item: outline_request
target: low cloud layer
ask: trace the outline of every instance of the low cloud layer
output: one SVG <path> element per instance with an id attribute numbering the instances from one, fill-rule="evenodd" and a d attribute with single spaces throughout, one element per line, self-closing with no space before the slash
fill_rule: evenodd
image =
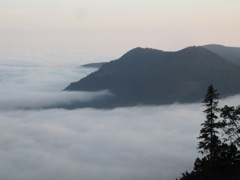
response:
<path id="1" fill-rule="evenodd" d="M 76 81 L 88 74 L 97 69 L 91 68 L 75 68 L 67 67 L 69 68 L 57 67 L 43 67 L 21 66 L 5 66 L 0 66 L 1 74 L 0 81 L 1 85 L 0 94 L 0 111 L 6 110 L 23 109 L 29 109 L 50 107 L 58 105 L 68 105 L 74 102 L 84 102 L 106 97 L 112 95 L 108 91 L 90 92 L 71 92 L 61 91 L 72 81 Z"/>
<path id="2" fill-rule="evenodd" d="M 168 106 L 120 108 L 112 110 L 97 110 L 88 108 L 75 110 L 51 109 L 52 110 L 26 111 L 20 110 L 14 111 L 1 112 L 0 119 L 0 173 L 2 179 L 13 180 L 40 180 L 44 179 L 69 180 L 87 179 L 92 180 L 135 180 L 144 179 L 155 180 L 160 179 L 171 180 L 177 177 L 186 170 L 191 170 L 195 159 L 200 154 L 197 154 L 197 136 L 199 135 L 200 125 L 205 119 L 204 115 L 202 111 L 204 107 L 201 104 L 175 105 Z M 222 104 L 234 105 L 239 96 L 232 98 L 223 100 Z"/>
<path id="3" fill-rule="evenodd" d="M 32 92 L 16 94 L 12 94 L 11 96 L 0 95 L 1 102 L 0 107 L 0 111 L 6 110 L 27 109 L 44 109 L 51 107 L 55 107 L 67 105 L 71 105 L 74 102 L 86 102 L 111 96 L 113 95 L 109 92 L 108 91 L 90 92 L 68 92 L 65 91 L 61 92 Z"/>
<path id="4" fill-rule="evenodd" d="M 161 179 L 172 180 L 180 176 L 182 172 L 192 169 L 194 161 L 197 156 L 197 136 L 199 135 L 200 125 L 205 119 L 203 112 L 204 107 L 200 104 L 177 104 L 166 106 L 143 106 L 128 108 L 119 108 L 111 110 L 99 110 L 87 108 L 72 110 L 57 109 L 39 110 L 25 110 L 21 108 L 38 108 L 45 105 L 51 105 L 55 103 L 69 103 L 76 100 L 85 101 L 109 95 L 106 91 L 93 93 L 81 92 L 60 92 L 63 88 L 67 86 L 70 81 L 75 81 L 94 70 L 95 69 L 42 67 L 22 66 L 9 66 L 5 64 L 0 66 L 0 81 L 1 85 L 0 94 L 0 179 L 9 180 L 77 180 L 81 179 L 92 180 L 157 180 Z M 219 105 L 238 105 L 240 97 L 236 96 L 221 100 Z"/>
<path id="5" fill-rule="evenodd" d="M 44 179 L 69 180 L 86 179 L 113 180 L 127 179 L 125 180 L 144 179 L 174 179 L 183 171 L 191 169 L 194 159 L 197 155 L 196 144 L 196 138 L 203 118 L 199 104 L 193 104 L 191 105 L 180 105 L 153 107 L 120 108 L 113 110 L 106 110 L 82 109 L 69 111 L 57 109 L 36 111 L 14 111 L 2 112 L 0 116 L 0 130 L 1 134 L 0 139 L 0 170 L 1 178 L 12 180 L 16 179 L 21 180 Z"/>

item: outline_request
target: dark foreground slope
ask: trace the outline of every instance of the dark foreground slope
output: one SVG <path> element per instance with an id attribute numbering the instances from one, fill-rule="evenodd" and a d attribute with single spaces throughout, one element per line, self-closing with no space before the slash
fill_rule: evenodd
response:
<path id="1" fill-rule="evenodd" d="M 200 101 L 204 94 L 206 88 L 212 83 L 216 89 L 217 88 L 223 97 L 240 93 L 240 68 L 239 66 L 204 48 L 200 47 L 191 47 L 175 52 L 166 52 L 158 50 L 146 48 L 136 48 L 128 52 L 117 60 L 104 64 L 99 70 L 76 82 L 70 84 L 65 90 L 70 91 L 96 91 L 109 89 L 115 96 L 104 100 L 83 105 L 76 104 L 73 106 L 86 106 L 108 108 L 122 106 L 131 106 L 141 104 L 150 105 L 169 104 L 177 102 L 184 103 Z"/>

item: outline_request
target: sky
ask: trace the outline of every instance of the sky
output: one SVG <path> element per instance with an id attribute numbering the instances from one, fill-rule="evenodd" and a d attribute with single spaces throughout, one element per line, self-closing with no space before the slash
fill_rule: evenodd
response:
<path id="1" fill-rule="evenodd" d="M 117 58 L 127 51 L 135 47 L 147 47 L 165 50 L 178 50 L 188 46 L 211 44 L 213 43 L 240 47 L 239 39 L 240 33 L 240 11 L 240 0 L 144 0 L 51 0 L 0 0 L 0 47 L 4 49 L 31 49 L 31 51 L 51 49 L 60 53 L 69 52 L 109 54 L 107 55 Z"/>

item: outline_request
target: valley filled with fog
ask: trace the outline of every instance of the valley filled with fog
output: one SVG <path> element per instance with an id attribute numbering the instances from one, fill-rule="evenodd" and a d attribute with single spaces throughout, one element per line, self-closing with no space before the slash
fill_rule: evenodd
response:
<path id="1" fill-rule="evenodd" d="M 199 156 L 197 148 L 200 125 L 205 119 L 203 112 L 204 107 L 200 104 L 174 104 L 166 106 L 141 106 L 126 108 L 118 108 L 110 110 L 102 110 L 87 108 L 71 110 L 54 108 L 44 109 L 43 107 L 59 104 L 67 104 L 73 101 L 90 101 L 95 98 L 103 98 L 109 95 L 108 91 L 96 92 L 65 92 L 61 91 L 70 83 L 78 80 L 97 69 L 79 67 L 77 59 L 70 61 L 68 56 L 57 63 L 58 56 L 53 60 L 40 57 L 34 59 L 31 55 L 18 56 L 9 58 L 5 56 L 0 57 L 0 81 L 1 85 L 0 94 L 0 178 L 6 180 L 40 180 L 44 179 L 59 180 L 76 180 L 80 179 L 97 180 L 136 180 L 147 179 L 152 180 L 163 179 L 168 180 L 178 178 L 184 171 L 192 169 L 195 158 Z M 220 100 L 220 105 L 238 105 L 240 97 L 236 96 Z M 89 59 L 96 56 L 89 55 Z M 112 60 L 107 56 L 105 60 Z"/>

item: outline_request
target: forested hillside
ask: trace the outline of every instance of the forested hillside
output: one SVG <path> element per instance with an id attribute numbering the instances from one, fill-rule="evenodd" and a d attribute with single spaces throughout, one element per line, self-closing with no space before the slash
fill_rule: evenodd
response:
<path id="1" fill-rule="evenodd" d="M 145 48 L 136 48 L 128 52 L 118 59 L 104 64 L 99 70 L 76 82 L 70 84 L 65 90 L 70 91 L 93 91 L 108 90 L 115 95 L 114 96 L 97 103 L 97 105 L 92 102 L 86 106 L 110 107 L 131 106 L 141 104 L 151 105 L 158 104 L 168 104 L 178 102 L 182 103 L 197 102 L 202 98 L 204 90 L 209 84 L 214 84 L 216 88 L 220 90 L 223 97 L 240 93 L 240 66 L 235 64 L 212 52 L 201 47 L 189 47 L 176 52 L 166 52 L 154 49 Z"/>

